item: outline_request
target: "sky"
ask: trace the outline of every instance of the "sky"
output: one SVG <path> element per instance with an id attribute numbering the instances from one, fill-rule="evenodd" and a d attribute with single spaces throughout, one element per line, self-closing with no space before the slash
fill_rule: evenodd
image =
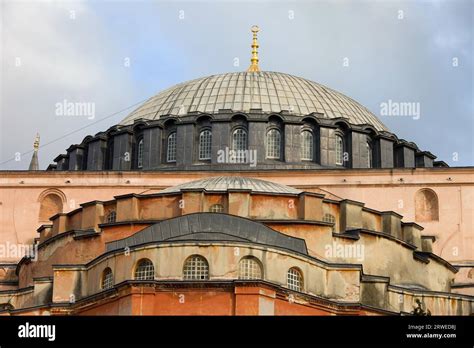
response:
<path id="1" fill-rule="evenodd" d="M 119 122 L 142 102 L 162 90 L 180 82 L 214 74 L 246 70 L 249 64 L 251 39 L 250 26 L 259 24 L 260 64 L 261 70 L 282 72 L 306 78 L 332 88 L 354 99 L 372 111 L 397 137 L 415 142 L 420 148 L 431 152 L 451 166 L 474 166 L 474 75 L 473 66 L 474 0 L 424 1 L 272 1 L 22 1 L 0 0 L 1 76 L 0 83 L 0 170 L 23 170 L 28 168 L 36 132 L 41 136 L 39 159 L 42 170 L 72 144 L 80 143 L 85 136 L 102 131 Z M 383 115 L 382 105 L 389 103 L 406 103 L 419 107 L 419 115 Z M 70 115 L 59 108 L 67 102 L 91 106 L 88 115 Z"/>

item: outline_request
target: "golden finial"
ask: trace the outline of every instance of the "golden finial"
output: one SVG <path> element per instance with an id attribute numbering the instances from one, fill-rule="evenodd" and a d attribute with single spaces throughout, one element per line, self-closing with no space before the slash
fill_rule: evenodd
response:
<path id="1" fill-rule="evenodd" d="M 259 47 L 257 39 L 257 34 L 259 31 L 259 26 L 255 25 L 251 27 L 251 30 L 253 34 L 253 41 L 251 47 L 252 47 L 252 51 L 251 64 L 247 71 L 250 72 L 259 72 L 260 70 L 259 66 L 258 65 L 259 60 L 258 55 L 258 49 Z"/>
<path id="2" fill-rule="evenodd" d="M 34 151 L 38 151 L 40 142 L 40 137 L 39 133 L 37 133 L 34 143 Z"/>

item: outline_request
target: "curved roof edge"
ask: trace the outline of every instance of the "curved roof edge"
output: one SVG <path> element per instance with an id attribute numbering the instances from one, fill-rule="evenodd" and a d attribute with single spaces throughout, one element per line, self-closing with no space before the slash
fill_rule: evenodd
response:
<path id="1" fill-rule="evenodd" d="M 257 192 L 262 193 L 294 194 L 299 194 L 304 191 L 284 185 L 268 181 L 252 178 L 237 176 L 217 176 L 193 181 L 167 188 L 158 193 L 176 193 L 188 190 L 203 190 L 209 192 L 220 192 L 229 190 Z"/>
<path id="2" fill-rule="evenodd" d="M 306 244 L 304 239 L 289 236 L 274 230 L 262 224 L 245 218 L 219 213 L 195 213 L 169 219 L 152 225 L 129 237 L 119 240 L 106 243 L 106 252 L 122 249 L 132 246 L 154 242 L 170 242 L 186 240 L 194 240 L 198 241 L 209 240 L 216 240 L 216 236 L 220 240 L 229 239 L 235 241 L 241 240 L 242 241 L 271 246 L 292 251 L 301 254 L 308 255 Z"/>

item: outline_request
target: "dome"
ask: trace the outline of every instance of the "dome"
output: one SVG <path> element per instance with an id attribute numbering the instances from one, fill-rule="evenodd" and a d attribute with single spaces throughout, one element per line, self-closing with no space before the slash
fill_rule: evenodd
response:
<path id="1" fill-rule="evenodd" d="M 160 193 L 175 193 L 180 192 L 183 190 L 203 190 L 209 192 L 221 192 L 229 190 L 237 190 L 264 193 L 293 194 L 300 194 L 302 191 L 288 186 L 262 180 L 252 178 L 232 176 L 220 176 L 218 177 L 212 177 L 186 183 L 162 190 Z"/>
<path id="2" fill-rule="evenodd" d="M 221 109 L 229 109 L 235 112 L 248 112 L 252 109 L 260 109 L 265 113 L 277 113 L 284 110 L 289 111 L 294 115 L 307 115 L 314 112 L 323 114 L 322 117 L 333 118 L 345 117 L 352 124 L 368 124 L 380 131 L 388 131 L 384 124 L 372 113 L 366 108 L 352 99 L 323 85 L 298 77 L 287 74 L 275 72 L 235 72 L 209 76 L 182 83 L 165 90 L 152 97 L 122 121 L 120 125 L 128 125 L 139 119 L 157 120 L 163 115 L 185 115 L 191 112 L 216 113 Z"/>

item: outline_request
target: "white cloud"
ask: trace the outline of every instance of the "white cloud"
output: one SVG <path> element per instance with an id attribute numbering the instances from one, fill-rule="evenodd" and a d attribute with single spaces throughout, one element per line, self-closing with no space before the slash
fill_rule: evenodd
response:
<path id="1" fill-rule="evenodd" d="M 43 143 L 50 141 L 69 131 L 79 128 L 92 121 L 79 117 L 59 117 L 54 114 L 55 104 L 64 101 L 95 103 L 97 117 L 117 111 L 137 100 L 129 76 L 129 71 L 123 64 L 124 58 L 118 52 L 119 48 L 110 41 L 106 28 L 86 2 L 4 2 L 3 7 L 3 36 L 4 40 L 3 53 L 2 101 L 0 119 L 1 124 L 0 139 L 2 150 L 1 162 L 11 158 L 15 152 L 23 152 L 31 149 L 35 132 L 40 131 Z M 80 142 L 85 134 L 92 133 L 98 129 L 92 128 L 40 151 L 40 162 L 43 168 L 70 144 Z M 12 163 L 0 168 L 26 169 L 29 161 L 28 156 L 20 162 Z M 20 60 L 21 66 L 15 66 Z"/>

